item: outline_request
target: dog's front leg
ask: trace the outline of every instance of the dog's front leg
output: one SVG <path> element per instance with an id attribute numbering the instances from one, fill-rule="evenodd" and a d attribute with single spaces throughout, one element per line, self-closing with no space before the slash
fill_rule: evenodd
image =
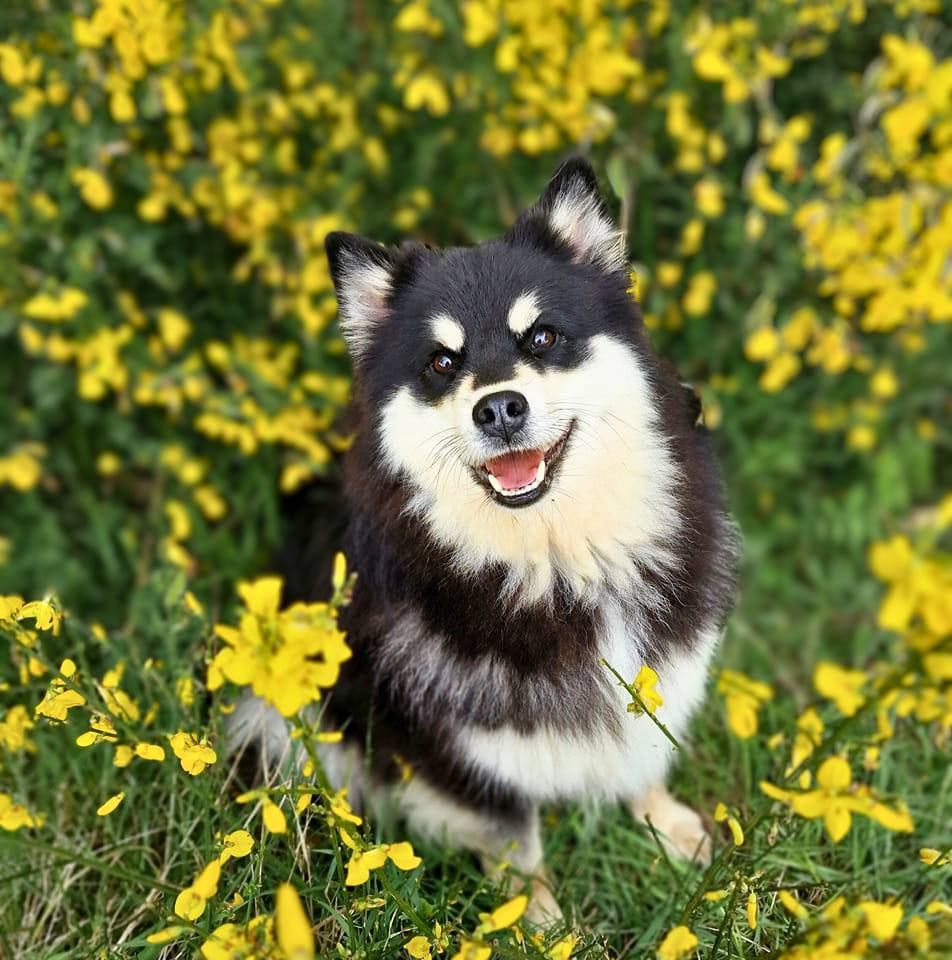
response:
<path id="1" fill-rule="evenodd" d="M 526 916 L 531 922 L 541 925 L 561 919 L 562 913 L 551 891 L 545 875 L 538 808 L 528 803 L 521 809 L 504 813 L 473 807 L 463 803 L 419 777 L 415 777 L 401 788 L 399 796 L 401 811 L 413 830 L 454 847 L 467 849 L 479 857 L 484 871 L 490 878 L 502 881 L 509 874 L 513 890 L 525 890 L 530 899 Z"/>
<path id="2" fill-rule="evenodd" d="M 487 821 L 487 833 L 481 857 L 484 872 L 492 879 L 503 879 L 511 866 L 515 872 L 510 885 L 514 892 L 525 890 L 530 899 L 525 918 L 537 925 L 547 925 L 562 919 L 562 912 L 553 894 L 545 871 L 538 808 L 533 806 L 519 822 L 502 824 Z"/>

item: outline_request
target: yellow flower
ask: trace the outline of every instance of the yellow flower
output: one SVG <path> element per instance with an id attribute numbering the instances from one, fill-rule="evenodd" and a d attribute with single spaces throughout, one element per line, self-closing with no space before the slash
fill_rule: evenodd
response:
<path id="1" fill-rule="evenodd" d="M 51 683 L 45 694 L 43 699 L 35 708 L 34 712 L 36 716 L 44 716 L 51 720 L 62 722 L 66 721 L 69 710 L 86 703 L 85 697 L 77 691 L 67 689 L 62 680 L 55 678 Z"/>
<path id="2" fill-rule="evenodd" d="M 869 451 L 875 447 L 877 440 L 877 435 L 875 430 L 868 424 L 855 424 L 848 430 L 846 438 L 846 444 L 849 449 L 855 450 L 861 452 Z"/>
<path id="3" fill-rule="evenodd" d="M 90 168 L 81 168 L 74 171 L 71 178 L 74 185 L 79 187 L 81 197 L 92 208 L 102 210 L 111 207 L 114 201 L 114 196 L 112 188 L 104 176 L 99 172 Z"/>
<path id="4" fill-rule="evenodd" d="M 835 844 L 839 842 L 851 828 L 851 811 L 856 810 L 855 798 L 846 794 L 852 779 L 849 763 L 841 757 L 834 756 L 826 759 L 821 765 L 817 773 L 817 780 L 819 788 L 794 797 L 792 804 L 793 811 L 809 819 L 822 817 L 826 831 Z"/>
<path id="5" fill-rule="evenodd" d="M 431 960 L 432 956 L 430 949 L 430 943 L 427 937 L 418 935 L 414 937 L 405 944 L 404 947 L 408 954 L 416 960 Z"/>
<path id="6" fill-rule="evenodd" d="M 704 232 L 704 222 L 698 218 L 693 218 L 685 224 L 682 230 L 680 241 L 679 250 L 680 254 L 685 257 L 690 256 L 697 252 L 700 248 L 703 240 Z"/>
<path id="7" fill-rule="evenodd" d="M 747 899 L 746 912 L 748 926 L 752 930 L 756 930 L 758 919 L 758 905 L 756 895 L 752 892 L 750 892 Z"/>
<path id="8" fill-rule="evenodd" d="M 722 187 L 719 181 L 711 177 L 707 177 L 694 184 L 694 199 L 698 212 L 703 216 L 709 219 L 714 219 L 719 217 L 723 214 L 725 207 Z"/>
<path id="9" fill-rule="evenodd" d="M 903 908 L 901 904 L 884 904 L 873 901 L 862 901 L 858 906 L 865 916 L 868 927 L 875 937 L 882 942 L 889 942 L 895 935 L 903 916 Z"/>
<path id="10" fill-rule="evenodd" d="M 182 769 L 190 775 L 195 776 L 203 772 L 208 765 L 214 764 L 217 760 L 217 754 L 205 743 L 197 740 L 193 734 L 183 731 L 179 731 L 169 737 L 169 742 L 175 755 L 179 759 Z"/>
<path id="11" fill-rule="evenodd" d="M 672 261 L 662 261 L 657 264 L 656 273 L 656 277 L 658 282 L 661 287 L 666 289 L 676 286 L 682 277 L 683 268 L 680 263 Z"/>
<path id="12" fill-rule="evenodd" d="M 181 349 L 191 332 L 191 325 L 188 319 L 180 312 L 170 308 L 163 308 L 158 311 L 157 320 L 160 338 L 170 352 L 175 353 Z"/>
<path id="13" fill-rule="evenodd" d="M 789 205 L 786 199 L 773 188 L 766 172 L 761 170 L 752 176 L 748 184 L 747 189 L 751 199 L 758 208 L 766 213 L 780 215 L 787 213 L 789 209 Z"/>
<path id="14" fill-rule="evenodd" d="M 869 566 L 876 577 L 887 582 L 892 582 L 905 578 L 911 569 L 913 558 L 913 552 L 911 544 L 907 537 L 900 535 L 895 535 L 887 541 L 874 544 L 869 550 Z"/>
<path id="15" fill-rule="evenodd" d="M 16 620 L 33 619 L 36 629 L 44 631 L 51 630 L 54 635 L 58 635 L 62 616 L 48 601 L 31 601 L 20 607 L 16 615 Z"/>
<path id="16" fill-rule="evenodd" d="M 899 383 L 898 379 L 893 371 L 887 368 L 880 368 L 871 376 L 869 381 L 871 394 L 880 399 L 890 399 L 896 396 L 899 391 Z"/>
<path id="17" fill-rule="evenodd" d="M 802 365 L 799 357 L 792 352 L 784 351 L 771 359 L 759 378 L 759 385 L 767 393 L 776 393 L 783 389 L 800 371 Z"/>
<path id="18" fill-rule="evenodd" d="M 780 338 L 773 326 L 760 326 L 749 334 L 744 343 L 744 352 L 747 359 L 756 362 L 766 361 L 776 356 L 780 349 Z"/>
<path id="19" fill-rule="evenodd" d="M 492 3 L 485 0 L 467 0 L 462 4 L 463 26 L 463 39 L 466 44 L 473 47 L 479 47 L 498 34 L 499 24 L 498 15 L 493 8 Z"/>
<path id="20" fill-rule="evenodd" d="M 221 865 L 217 859 L 210 862 L 200 873 L 191 885 L 182 890 L 176 898 L 174 909 L 175 914 L 183 919 L 194 921 L 204 913 L 207 900 L 211 898 L 217 894 L 220 877 Z"/>
<path id="21" fill-rule="evenodd" d="M 11 753 L 23 751 L 28 752 L 35 752 L 35 744 L 30 740 L 28 735 L 35 725 L 26 707 L 18 704 L 11 707 L 0 715 L 0 747 Z"/>
<path id="22" fill-rule="evenodd" d="M 125 792 L 123 791 L 111 797 L 98 807 L 96 812 L 98 817 L 106 816 L 115 811 L 122 802 L 125 796 Z"/>
<path id="23" fill-rule="evenodd" d="M 367 881 L 371 872 L 381 867 L 389 860 L 401 870 L 413 870 L 423 862 L 414 854 L 412 846 L 409 842 L 401 842 L 393 844 L 378 845 L 365 851 L 357 850 L 354 842 L 346 831 L 338 830 L 342 841 L 353 850 L 353 854 L 347 866 L 345 884 L 349 886 L 359 885 Z"/>
<path id="24" fill-rule="evenodd" d="M 403 100 L 404 104 L 408 110 L 419 110 L 425 108 L 431 115 L 439 117 L 444 116 L 449 112 L 450 106 L 449 96 L 443 83 L 435 73 L 429 72 L 415 76 L 407 85 L 404 91 Z"/>
<path id="25" fill-rule="evenodd" d="M 833 701 L 841 713 L 852 717 L 865 702 L 865 698 L 860 692 L 867 682 L 867 675 L 862 671 L 847 669 L 829 661 L 822 661 L 815 667 L 813 680 L 814 686 L 819 694 Z"/>
<path id="26" fill-rule="evenodd" d="M 365 883 L 369 878 L 371 872 L 383 866 L 387 860 L 386 848 L 378 846 L 363 852 L 354 851 L 347 865 L 345 885 L 350 886 L 355 886 Z"/>
<path id="27" fill-rule="evenodd" d="M 245 830 L 241 829 L 226 834 L 222 840 L 223 848 L 219 856 L 219 862 L 223 864 L 233 858 L 237 859 L 247 856 L 254 847 L 254 838 Z"/>
<path id="28" fill-rule="evenodd" d="M 575 934 L 569 933 L 564 936 L 547 950 L 545 956 L 549 960 L 570 960 L 573 951 L 578 942 L 578 938 Z"/>
<path id="29" fill-rule="evenodd" d="M 699 943 L 697 936 L 687 927 L 683 925 L 679 925 L 670 930 L 659 945 L 657 953 L 658 960 L 680 960 L 695 951 Z"/>
<path id="30" fill-rule="evenodd" d="M 458 952 L 454 954 L 451 960 L 489 960 L 492 954 L 492 948 L 475 941 L 467 939 L 463 939 L 460 944 L 460 948 Z"/>
<path id="31" fill-rule="evenodd" d="M 773 697 L 773 689 L 767 684 L 753 680 L 740 672 L 729 670 L 722 670 L 718 680 L 717 690 L 725 699 L 728 716 L 728 724 L 733 733 L 742 739 L 750 739 L 758 730 L 758 713 L 761 705 Z"/>
<path id="32" fill-rule="evenodd" d="M 743 844 L 744 840 L 744 835 L 743 830 L 737 818 L 730 814 L 725 804 L 719 802 L 716 807 L 714 815 L 716 822 L 722 822 L 726 821 L 731 832 L 735 846 L 739 846 Z"/>
<path id="33" fill-rule="evenodd" d="M 331 814 L 339 820 L 357 825 L 363 824 L 362 818 L 354 813 L 346 797 L 348 791 L 346 787 L 337 791 L 330 800 L 329 806 Z"/>
<path id="34" fill-rule="evenodd" d="M 765 781 L 760 784 L 762 791 L 772 798 L 789 804 L 794 812 L 808 819 L 823 818 L 825 830 L 835 844 L 850 830 L 852 813 L 864 815 L 890 830 L 910 833 L 915 826 L 908 812 L 903 806 L 892 808 L 876 799 L 865 786 L 850 792 L 852 777 L 849 765 L 843 757 L 833 756 L 822 763 L 817 773 L 818 788 L 802 792 L 785 790 Z"/>
<path id="35" fill-rule="evenodd" d="M 653 716 L 658 708 L 663 705 L 663 697 L 657 689 L 659 678 L 657 673 L 645 663 L 640 669 L 632 684 L 634 690 L 637 696 L 627 707 L 628 711 L 638 716 L 646 711 Z"/>
<path id="36" fill-rule="evenodd" d="M 0 792 L 0 828 L 10 832 L 25 828 L 29 829 L 42 826 L 45 821 L 45 816 L 41 814 L 37 815 L 31 814 L 23 805 L 16 803 L 9 794 Z"/>
<path id="37" fill-rule="evenodd" d="M 114 476 L 122 469 L 122 460 L 118 455 L 110 451 L 104 451 L 97 456 L 96 465 L 97 472 L 104 477 L 109 477 Z"/>
<path id="38" fill-rule="evenodd" d="M 682 299 L 682 304 L 686 313 L 691 316 L 702 316 L 709 311 L 713 297 L 717 289 L 717 279 L 711 271 L 701 271 L 691 276 L 688 287 Z"/>
<path id="39" fill-rule="evenodd" d="M 921 848 L 919 851 L 919 859 L 923 864 L 933 866 L 941 866 L 949 864 L 950 860 L 948 856 L 943 856 L 939 850 L 932 848 Z"/>
<path id="40" fill-rule="evenodd" d="M 884 113 L 880 120 L 880 124 L 894 154 L 903 155 L 914 151 L 916 142 L 928 126 L 931 114 L 929 105 L 925 97 L 912 97 L 901 102 Z"/>
<path id="41" fill-rule="evenodd" d="M 250 685 L 255 693 L 269 702 L 285 716 L 292 716 L 305 705 L 320 697 L 320 690 L 336 683 L 342 662 L 350 658 L 351 652 L 336 624 L 336 612 L 327 604 L 296 604 L 280 612 L 281 579 L 274 577 L 264 577 L 254 582 L 239 584 L 238 591 L 246 606 L 238 629 L 220 624 L 214 630 L 225 643 L 209 666 L 207 686 L 211 690 L 218 689 L 226 679 L 241 686 Z"/>
<path id="42" fill-rule="evenodd" d="M 780 901 L 787 911 L 799 919 L 805 919 L 808 915 L 808 911 L 799 901 L 795 892 L 786 890 L 780 890 L 778 894 Z"/>
<path id="43" fill-rule="evenodd" d="M 745 238 L 752 243 L 756 243 L 766 232 L 767 220 L 759 210 L 750 209 L 745 216 L 744 225 Z"/>
<path id="44" fill-rule="evenodd" d="M 36 294 L 24 303 L 21 309 L 24 315 L 30 318 L 50 322 L 64 322 L 72 319 L 88 304 L 89 300 L 85 292 L 78 288 L 66 286 L 60 289 L 59 293 L 43 292 Z"/>
<path id="45" fill-rule="evenodd" d="M 292 885 L 285 883 L 278 886 L 276 897 L 275 926 L 278 944 L 287 960 L 310 960 L 315 954 L 315 945 L 311 923 L 306 914 L 296 891 Z"/>

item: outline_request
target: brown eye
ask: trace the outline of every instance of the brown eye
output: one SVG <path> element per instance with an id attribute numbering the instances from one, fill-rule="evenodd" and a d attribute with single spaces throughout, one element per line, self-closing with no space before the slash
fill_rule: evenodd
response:
<path id="1" fill-rule="evenodd" d="M 430 365 L 434 372 L 444 376 L 454 372 L 456 368 L 456 360 L 450 354 L 444 353 L 438 353 L 432 359 Z"/>
<path id="2" fill-rule="evenodd" d="M 541 352 L 548 350 L 555 345 L 557 339 L 557 335 L 551 328 L 545 327 L 538 327 L 532 333 L 530 339 L 530 346 L 534 351 Z"/>

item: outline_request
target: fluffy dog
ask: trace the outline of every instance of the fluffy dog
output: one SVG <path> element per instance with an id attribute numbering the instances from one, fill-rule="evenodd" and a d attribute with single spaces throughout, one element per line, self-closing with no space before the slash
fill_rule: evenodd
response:
<path id="1" fill-rule="evenodd" d="M 343 549 L 358 576 L 352 602 L 341 617 L 354 653 L 326 704 L 327 723 L 345 729 L 345 743 L 326 755 L 328 774 L 356 796 L 383 789 L 396 799 L 411 827 L 479 853 L 489 865 L 505 857 L 530 881 L 535 918 L 557 915 L 558 909 L 543 880 L 539 805 L 562 798 L 626 799 L 639 819 L 648 816 L 675 852 L 704 859 L 710 846 L 698 814 L 673 799 L 663 787 L 674 749 L 650 717 L 626 711 L 631 698 L 602 663 L 633 679 L 646 663 L 657 672 L 664 702 L 657 716 L 679 738 L 704 697 L 709 663 L 732 601 L 737 550 L 716 465 L 693 395 L 651 348 L 631 294 L 623 237 L 607 212 L 590 165 L 578 158 L 561 166 L 540 198 L 500 240 L 439 251 L 414 243 L 391 249 L 352 234 L 329 234 L 327 250 L 355 375 L 352 420 L 355 441 L 343 463 L 342 501 L 295 529 L 282 570 L 294 598 L 316 599 L 327 580 L 332 548 Z M 234 733 L 239 742 L 255 736 L 273 759 L 287 748 L 281 717 L 249 700 L 238 712 Z"/>

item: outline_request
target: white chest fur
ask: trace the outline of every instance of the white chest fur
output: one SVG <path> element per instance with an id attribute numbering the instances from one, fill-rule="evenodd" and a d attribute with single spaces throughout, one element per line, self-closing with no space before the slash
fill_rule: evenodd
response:
<path id="1" fill-rule="evenodd" d="M 541 727 L 527 734 L 506 726 L 492 730 L 469 724 L 457 734 L 457 746 L 462 756 L 479 769 L 540 802 L 560 798 L 617 798 L 636 795 L 663 780 L 676 749 L 649 716 L 628 714 L 629 694 L 610 676 L 611 706 L 617 709 L 621 732 L 602 727 L 583 733 Z M 676 652 L 659 669 L 658 689 L 664 701 L 655 714 L 679 742 L 686 736 L 689 719 L 704 698 L 709 663 L 718 639 L 718 632 L 712 628 L 699 637 L 692 652 Z M 623 676 L 634 679 L 642 663 L 635 639 L 619 608 L 606 611 L 606 631 L 600 645 L 603 657 Z"/>

